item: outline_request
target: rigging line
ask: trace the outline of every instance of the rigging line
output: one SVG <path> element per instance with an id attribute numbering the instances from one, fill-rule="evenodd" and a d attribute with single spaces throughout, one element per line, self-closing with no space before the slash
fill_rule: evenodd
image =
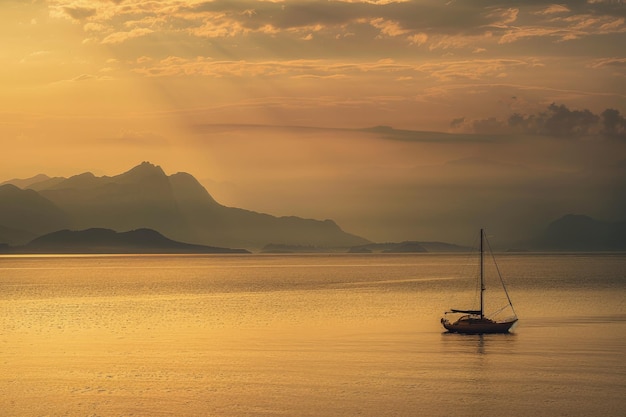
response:
<path id="1" fill-rule="evenodd" d="M 485 240 L 487 243 L 488 249 L 490 254 L 492 258 L 499 278 L 510 306 L 512 311 L 515 316 L 517 316 L 505 284 L 501 274 L 500 271 L 499 267 L 497 263 L 490 244 L 488 240 L 486 238 Z"/>
<path id="2" fill-rule="evenodd" d="M 489 313 L 489 317 L 494 317 L 501 313 L 503 311 L 507 308 L 511 306 L 510 305 L 506 305 L 502 307 L 494 312 L 490 314 Z"/>

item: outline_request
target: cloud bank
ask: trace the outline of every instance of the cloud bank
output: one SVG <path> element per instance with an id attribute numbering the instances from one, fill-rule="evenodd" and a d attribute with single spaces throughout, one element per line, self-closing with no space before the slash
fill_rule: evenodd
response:
<path id="1" fill-rule="evenodd" d="M 619 2 L 581 1 L 558 5 L 547 2 L 532 2 L 476 1 L 462 0 L 447 2 L 433 0 L 411 1 L 347 1 L 289 0 L 281 1 L 237 0 L 194 1 L 166 0 L 158 2 L 130 1 L 68 1 L 49 0 L 52 16 L 70 19 L 78 23 L 98 25 L 99 33 L 93 33 L 102 43 L 111 34 L 135 29 L 156 31 L 183 40 L 184 37 L 212 39 L 259 36 L 278 44 L 286 38 L 323 41 L 330 47 L 343 40 L 390 39 L 430 50 L 442 50 L 464 48 L 490 47 L 538 38 L 561 42 L 593 36 L 622 33 L 626 30 L 624 11 Z"/>
<path id="2" fill-rule="evenodd" d="M 453 119 L 450 124 L 451 128 L 464 130 L 479 134 L 513 134 L 518 133 L 532 135 L 544 135 L 556 137 L 566 137 L 571 138 L 598 135 L 626 140 L 626 119 L 617 109 L 606 109 L 598 115 L 587 109 L 581 110 L 571 110 L 566 105 L 552 103 L 545 110 L 532 114 L 512 113 L 507 120 L 501 120 L 494 117 L 477 120 L 467 120 L 463 118 Z"/>

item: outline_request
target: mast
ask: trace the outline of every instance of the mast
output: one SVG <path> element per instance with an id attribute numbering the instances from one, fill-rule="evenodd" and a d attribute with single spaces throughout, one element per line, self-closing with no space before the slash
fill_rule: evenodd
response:
<path id="1" fill-rule="evenodd" d="M 484 284 L 484 276 L 483 278 L 484 270 L 484 250 L 483 243 L 484 231 L 481 227 L 480 234 L 480 318 L 483 319 L 484 317 L 484 293 L 483 295 L 485 289 Z"/>

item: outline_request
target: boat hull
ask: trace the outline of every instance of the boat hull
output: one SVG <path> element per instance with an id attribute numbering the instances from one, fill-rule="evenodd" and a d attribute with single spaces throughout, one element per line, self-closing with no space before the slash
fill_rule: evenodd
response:
<path id="1" fill-rule="evenodd" d="M 506 321 L 497 322 L 486 318 L 480 318 L 460 319 L 453 323 L 442 317 L 441 322 L 445 329 L 452 333 L 469 334 L 481 334 L 504 333 L 508 333 L 512 327 L 517 321 L 517 319 Z"/>

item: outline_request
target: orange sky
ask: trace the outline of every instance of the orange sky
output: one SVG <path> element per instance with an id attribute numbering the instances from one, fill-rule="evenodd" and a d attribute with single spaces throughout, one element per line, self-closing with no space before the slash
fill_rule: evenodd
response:
<path id="1" fill-rule="evenodd" d="M 626 7 L 622 1 L 595 0 L 566 2 L 475 0 L 470 1 L 246 0 L 185 1 L 93 0 L 3 0 L 0 4 L 0 139 L 3 151 L 0 180 L 43 174 L 68 176 L 86 171 L 113 176 L 147 159 L 169 172 L 192 172 L 222 203 L 272 213 L 336 219 L 345 229 L 380 239 L 431 237 L 447 215 L 467 225 L 478 217 L 444 210 L 452 206 L 468 206 L 467 179 L 500 179 L 504 172 L 490 161 L 509 164 L 503 187 L 476 188 L 501 206 L 540 205 L 540 193 L 524 201 L 530 182 L 557 184 L 564 173 L 598 173 L 598 166 L 620 166 L 626 158 L 623 117 L 626 112 Z M 616 180 L 624 171 L 587 178 L 586 189 L 577 189 L 571 176 L 559 210 L 584 211 L 610 218 L 621 212 L 623 201 L 613 195 L 624 183 Z M 382 125 L 402 130 L 449 132 L 444 138 L 352 131 Z M 606 190 L 592 207 L 574 196 L 599 187 Z M 604 110 L 617 110 L 617 124 L 609 125 Z M 521 114 L 523 125 L 511 123 L 513 113 Z M 506 190 L 515 190 L 516 205 Z M 473 160 L 471 165 L 454 163 L 459 160 Z"/>

